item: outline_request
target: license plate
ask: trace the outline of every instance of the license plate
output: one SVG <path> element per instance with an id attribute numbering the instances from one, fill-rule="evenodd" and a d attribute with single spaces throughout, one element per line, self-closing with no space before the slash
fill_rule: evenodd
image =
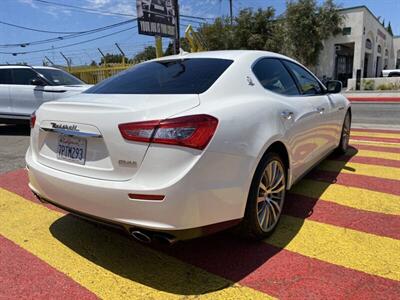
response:
<path id="1" fill-rule="evenodd" d="M 75 163 L 83 165 L 85 164 L 86 156 L 86 139 L 84 138 L 73 137 L 64 135 L 59 135 L 58 140 L 57 155 L 57 159 Z"/>

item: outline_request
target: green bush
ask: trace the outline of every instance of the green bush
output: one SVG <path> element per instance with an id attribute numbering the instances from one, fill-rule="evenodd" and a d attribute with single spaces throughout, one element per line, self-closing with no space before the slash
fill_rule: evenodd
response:
<path id="1" fill-rule="evenodd" d="M 396 82 L 398 83 L 388 83 L 380 84 L 377 88 L 377 90 L 399 90 L 400 88 L 400 82 Z"/>
<path id="2" fill-rule="evenodd" d="M 365 78 L 362 82 L 362 86 L 364 90 L 374 90 L 375 85 L 374 80 L 365 80 Z"/>

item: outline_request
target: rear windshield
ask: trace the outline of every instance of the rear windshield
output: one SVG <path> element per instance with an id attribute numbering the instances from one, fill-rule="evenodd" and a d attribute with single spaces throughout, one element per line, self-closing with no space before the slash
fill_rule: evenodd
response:
<path id="1" fill-rule="evenodd" d="M 206 58 L 197 58 L 195 59 L 186 59 L 157 61 L 140 64 L 130 69 L 100 83 L 86 91 L 85 93 L 100 94 L 199 94 L 205 92 L 220 76 L 231 64 L 233 60 Z"/>

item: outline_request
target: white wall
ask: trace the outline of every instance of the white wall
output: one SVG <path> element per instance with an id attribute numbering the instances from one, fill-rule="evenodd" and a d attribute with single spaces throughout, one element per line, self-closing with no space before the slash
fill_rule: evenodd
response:
<path id="1" fill-rule="evenodd" d="M 351 27 L 351 35 L 344 35 L 341 33 L 324 41 L 324 48 L 321 52 L 318 64 L 315 69 L 316 75 L 321 78 L 324 76 L 330 77 L 334 77 L 335 65 L 335 44 L 344 44 L 354 42 L 353 75 L 355 79 L 357 69 L 361 69 L 363 74 L 365 51 L 365 42 L 368 36 L 371 39 L 373 46 L 371 54 L 368 72 L 369 77 L 375 77 L 377 57 L 378 56 L 377 49 L 379 44 L 382 49 L 380 65 L 378 69 L 378 75 L 384 66 L 385 58 L 387 58 L 387 63 L 388 69 L 395 67 L 396 51 L 395 53 L 393 38 L 368 10 L 362 7 L 341 11 L 342 15 L 345 17 L 343 27 Z M 378 35 L 378 29 L 387 37 L 384 39 Z M 400 37 L 396 42 L 397 47 L 400 51 Z M 388 49 L 388 56 L 385 57 L 385 50 Z"/>
<path id="2" fill-rule="evenodd" d="M 400 60 L 400 36 L 396 37 L 393 41 L 393 42 L 395 57 L 395 63 L 397 59 Z"/>
<path id="3" fill-rule="evenodd" d="M 357 43 L 361 38 L 362 41 L 363 27 L 363 11 L 351 11 L 344 14 L 344 22 L 342 27 L 351 27 L 351 35 L 344 35 L 341 33 L 336 36 L 324 41 L 324 48 L 321 52 L 318 65 L 316 67 L 316 75 L 321 78 L 324 76 L 330 77 L 334 77 L 335 61 L 335 44 L 355 43 L 355 53 L 353 67 L 359 68 L 360 60 L 359 54 L 355 55 L 362 50 L 358 49 L 361 46 L 359 42 Z M 352 75 L 355 76 L 355 73 Z"/>

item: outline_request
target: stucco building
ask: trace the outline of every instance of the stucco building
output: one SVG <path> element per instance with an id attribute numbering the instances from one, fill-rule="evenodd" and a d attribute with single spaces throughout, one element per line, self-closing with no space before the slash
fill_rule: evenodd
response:
<path id="1" fill-rule="evenodd" d="M 356 78 L 358 69 L 362 78 L 380 77 L 382 69 L 393 69 L 400 66 L 400 36 L 396 37 L 389 33 L 374 14 L 365 6 L 358 6 L 339 10 L 344 17 L 343 29 L 342 33 L 330 38 L 324 42 L 324 48 L 321 53 L 315 71 L 320 78 L 324 77 L 341 80 L 346 87 L 348 78 Z"/>

